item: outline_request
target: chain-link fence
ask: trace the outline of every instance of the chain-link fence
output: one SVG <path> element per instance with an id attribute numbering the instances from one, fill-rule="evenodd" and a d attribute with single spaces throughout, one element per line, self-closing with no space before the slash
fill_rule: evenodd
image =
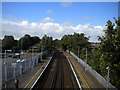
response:
<path id="1" fill-rule="evenodd" d="M 93 69 L 85 62 L 81 59 L 77 57 L 74 53 L 70 52 L 71 55 L 78 60 L 78 62 L 82 64 L 86 69 L 87 70 L 101 83 L 104 87 L 109 88 L 116 88 L 114 86 L 105 79 L 103 78 L 105 77 L 103 77 Z M 67 52 L 69 52 L 68 50 Z"/>
<path id="2" fill-rule="evenodd" d="M 38 60 L 40 56 L 41 57 L 40 55 L 36 55 L 31 58 L 25 59 L 21 59 L 20 61 L 20 59 L 15 61 L 15 62 L 7 64 L 8 63 L 3 63 L 2 68 L 2 83 L 3 87 L 6 87 L 6 83 L 10 80 L 16 77 L 17 76 L 21 75 L 21 77 L 23 73 L 27 70 L 34 67 L 34 66 L 38 64 Z"/>

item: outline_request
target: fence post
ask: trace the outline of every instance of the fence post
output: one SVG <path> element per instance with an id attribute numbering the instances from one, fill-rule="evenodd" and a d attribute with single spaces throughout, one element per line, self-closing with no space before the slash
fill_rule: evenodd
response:
<path id="1" fill-rule="evenodd" d="M 25 61 L 25 72 L 26 70 L 26 59 Z"/>
<path id="2" fill-rule="evenodd" d="M 39 55 L 37 56 L 36 65 L 38 65 L 38 63 Z"/>
<path id="3" fill-rule="evenodd" d="M 31 59 L 29 59 L 29 69 L 31 68 L 31 64 L 30 66 L 31 62 Z"/>
<path id="4" fill-rule="evenodd" d="M 16 63 L 12 63 L 13 68 L 14 72 L 13 70 L 14 76 L 15 78 L 16 75 L 15 69 L 16 67 Z"/>

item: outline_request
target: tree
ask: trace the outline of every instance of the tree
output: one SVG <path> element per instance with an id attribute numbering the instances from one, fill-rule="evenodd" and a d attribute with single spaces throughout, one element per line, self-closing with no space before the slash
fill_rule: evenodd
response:
<path id="1" fill-rule="evenodd" d="M 67 50 L 72 50 L 77 56 L 78 52 L 78 49 L 80 52 L 80 49 L 84 48 L 85 46 L 86 48 L 89 43 L 88 42 L 89 38 L 84 36 L 86 35 L 82 33 L 81 34 L 77 33 L 72 34 L 74 35 L 67 35 L 63 36 L 61 40 L 63 49 L 65 50 L 69 49 Z M 80 54 L 80 53 L 79 52 L 79 54 Z"/>
<path id="2" fill-rule="evenodd" d="M 55 39 L 53 42 L 53 46 L 56 48 L 62 48 L 61 44 L 62 46 L 61 41 L 62 40 Z"/>
<path id="3" fill-rule="evenodd" d="M 13 47 L 17 45 L 17 41 L 13 39 L 15 38 L 14 37 L 10 35 L 5 35 L 2 41 L 2 49 L 4 50 L 5 49 L 6 50 L 13 49 Z"/>
<path id="4" fill-rule="evenodd" d="M 24 50 L 25 50 L 36 44 L 40 42 L 40 38 L 36 36 L 31 37 L 30 35 L 26 34 L 25 36 L 19 39 L 19 43 L 18 44 L 19 48 L 23 49 Z"/>
<path id="5" fill-rule="evenodd" d="M 19 45 L 22 50 L 24 50 L 28 49 L 31 45 L 31 39 L 30 35 L 26 34 L 24 37 L 20 38 L 19 43 Z"/>
<path id="6" fill-rule="evenodd" d="M 120 70 L 120 63 L 119 59 L 120 53 L 120 20 L 116 20 L 115 18 L 115 23 L 112 23 L 109 19 L 108 21 L 106 27 L 107 25 L 107 29 L 105 31 L 104 29 L 105 35 L 106 36 L 99 37 L 100 42 L 101 40 L 100 45 L 100 51 L 103 56 L 102 57 L 101 62 L 104 62 L 105 65 L 104 66 L 102 65 L 101 64 L 100 68 L 106 68 L 108 65 L 110 68 L 110 77 L 111 83 L 117 87 L 119 87 L 120 85 L 120 77 L 119 79 L 120 73 L 119 74 Z M 105 70 L 101 69 L 101 73 L 102 72 L 106 70 L 104 69 Z M 116 28 L 115 26 L 116 23 Z"/>
<path id="7" fill-rule="evenodd" d="M 40 42 L 40 38 L 36 36 L 32 37 L 31 38 L 31 45 L 34 45 Z"/>
<path id="8" fill-rule="evenodd" d="M 42 38 L 40 44 L 41 42 L 41 46 L 44 50 L 45 51 L 51 51 L 53 48 L 53 38 L 46 35 L 45 34 Z"/>

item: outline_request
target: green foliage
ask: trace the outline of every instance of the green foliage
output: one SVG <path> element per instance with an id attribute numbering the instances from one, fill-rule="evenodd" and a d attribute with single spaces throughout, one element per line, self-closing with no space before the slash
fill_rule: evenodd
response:
<path id="1" fill-rule="evenodd" d="M 106 68 L 109 66 L 110 68 L 110 82 L 115 86 L 118 88 L 120 87 L 120 77 L 119 79 L 120 73 L 119 74 L 120 70 L 120 62 L 119 58 L 120 54 L 120 20 L 116 20 L 115 18 L 115 23 L 112 23 L 109 19 L 106 26 L 107 28 L 104 30 L 105 34 L 104 36 L 100 37 L 99 38 L 100 42 L 99 44 L 99 48 L 93 49 L 91 49 L 87 50 L 87 63 L 94 69 L 104 77 L 107 77 L 107 72 L 108 72 Z M 81 49 L 80 58 L 84 60 L 85 60 L 86 56 L 86 53 L 84 49 L 85 48 Z M 86 46 L 89 47 L 89 44 Z M 74 53 L 77 55 L 77 52 Z"/>
<path id="2" fill-rule="evenodd" d="M 53 42 L 55 48 L 62 48 L 61 41 L 62 40 L 55 39 Z"/>
<path id="3" fill-rule="evenodd" d="M 31 37 L 30 35 L 26 34 L 24 37 L 20 38 L 19 42 L 18 43 L 19 48 L 23 47 L 21 48 L 24 50 L 25 50 L 36 44 L 40 42 L 39 36 L 38 38 L 37 36 Z"/>
<path id="4" fill-rule="evenodd" d="M 46 35 L 44 35 L 41 40 L 40 45 L 41 46 L 40 49 L 42 46 L 43 50 L 44 51 L 52 51 L 53 47 L 53 38 Z"/>
<path id="5" fill-rule="evenodd" d="M 120 54 L 120 20 L 116 20 L 115 18 L 115 23 L 112 23 L 109 19 L 108 21 L 106 26 L 107 26 L 106 30 L 104 30 L 105 34 L 105 36 L 101 37 L 99 37 L 100 42 L 101 40 L 100 47 L 100 53 L 103 55 L 100 61 L 100 65 L 99 65 L 101 70 L 99 71 L 105 76 L 106 69 L 105 69 L 108 65 L 110 68 L 110 77 L 111 83 L 117 87 L 119 87 L 120 85 L 120 77 L 119 79 L 120 73 L 119 74 L 120 70 L 120 62 L 119 58 Z M 116 28 L 115 26 L 116 24 Z"/>
<path id="6" fill-rule="evenodd" d="M 15 38 L 13 36 L 5 35 L 2 41 L 2 47 L 3 51 L 5 48 L 6 50 L 13 49 L 13 47 L 17 45 L 17 41 L 13 39 Z"/>
<path id="7" fill-rule="evenodd" d="M 22 48 L 24 50 L 25 50 L 32 46 L 33 45 L 34 45 L 40 42 L 39 36 L 38 38 L 37 36 L 31 37 L 30 35 L 26 34 L 26 35 L 18 40 L 18 41 L 14 39 L 14 37 L 9 35 L 5 35 L 2 41 L 2 48 L 3 52 L 5 50 L 10 50 L 8 49 L 15 50 L 20 50 Z"/>
<path id="8" fill-rule="evenodd" d="M 71 51 L 72 49 L 74 52 L 75 54 L 76 52 L 76 51 L 78 48 L 79 47 L 81 49 L 87 46 L 88 44 L 88 40 L 90 40 L 86 37 L 85 36 L 83 33 L 79 34 L 80 33 L 75 33 L 72 35 L 67 35 L 63 36 L 61 40 L 63 49 L 66 50 L 67 50 L 67 49 Z M 74 50 L 75 50 L 75 51 L 74 51 Z"/>

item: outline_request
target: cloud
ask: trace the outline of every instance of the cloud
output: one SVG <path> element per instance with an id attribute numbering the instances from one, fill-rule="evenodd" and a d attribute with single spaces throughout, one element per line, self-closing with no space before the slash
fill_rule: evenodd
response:
<path id="1" fill-rule="evenodd" d="M 72 2 L 61 2 L 60 5 L 64 7 L 70 7 L 72 4 Z"/>
<path id="2" fill-rule="evenodd" d="M 42 18 L 41 22 L 53 22 L 54 20 L 49 17 L 47 17 L 43 19 Z"/>
<path id="3" fill-rule="evenodd" d="M 30 34 L 32 36 L 39 36 L 40 38 L 44 35 L 46 34 L 47 35 L 51 36 L 55 39 L 58 38 L 56 39 L 61 39 L 62 36 L 66 34 L 73 34 L 74 32 L 79 33 L 85 33 L 86 36 L 90 36 L 90 41 L 94 42 L 98 41 L 98 40 L 97 36 L 101 36 L 104 35 L 103 29 L 104 31 L 105 27 L 103 26 L 96 26 L 88 24 L 84 25 L 78 24 L 80 25 L 72 26 L 71 24 L 67 23 L 62 23 L 62 24 L 51 22 L 34 22 L 30 23 L 30 22 L 26 20 L 24 21 L 18 21 L 20 22 L 14 21 L 7 21 L 3 20 L 2 25 L 2 33 L 3 37 L 5 35 L 13 35 L 15 38 L 24 36 L 26 34 Z M 54 21 L 52 20 L 51 19 L 47 17 L 48 18 L 44 18 L 44 20 L 49 21 Z"/>
<path id="4" fill-rule="evenodd" d="M 51 9 L 47 11 L 47 14 L 53 14 L 53 9 L 52 11 Z"/>
<path id="5" fill-rule="evenodd" d="M 103 36 L 104 34 L 103 30 L 107 27 L 103 26 L 96 26 L 88 24 L 84 25 L 78 24 L 80 25 L 78 25 L 75 27 L 72 28 L 76 31 L 74 32 L 81 33 L 85 33 L 86 36 L 90 36 L 90 41 L 94 42 L 98 41 L 98 37 L 96 36 Z"/>

